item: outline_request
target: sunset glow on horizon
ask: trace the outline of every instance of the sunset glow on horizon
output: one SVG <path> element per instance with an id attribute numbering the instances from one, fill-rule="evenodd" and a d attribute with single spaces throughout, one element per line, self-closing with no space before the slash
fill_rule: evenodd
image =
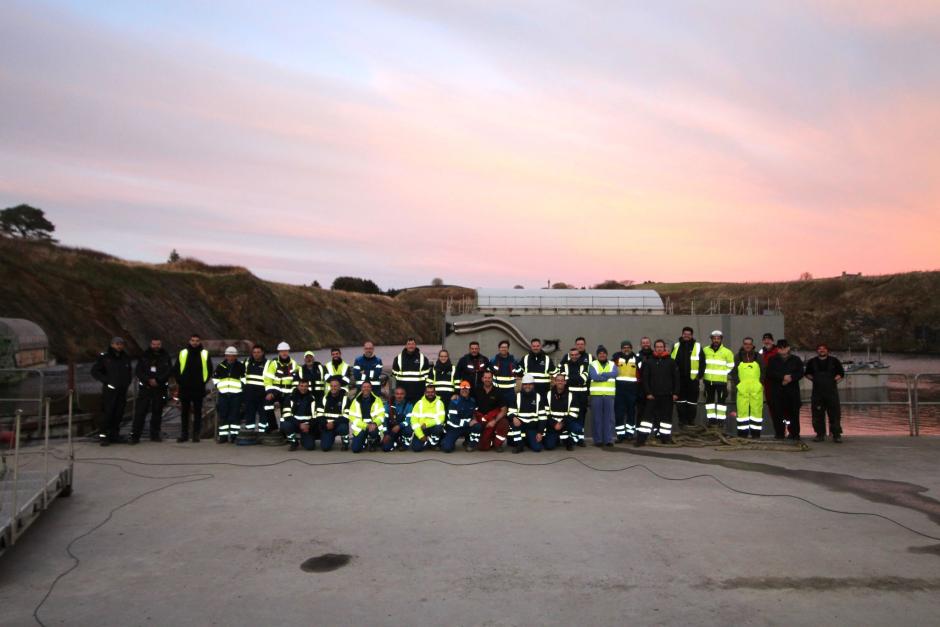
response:
<path id="1" fill-rule="evenodd" d="M 869 274 L 940 269 L 940 3 L 927 1 L 811 0 L 789 2 L 452 2 L 379 0 L 330 3 L 120 2 L 5 2 L 0 8 L 0 208 L 26 202 L 45 210 L 63 244 L 100 249 L 130 259 L 163 262 L 172 248 L 210 263 L 244 265 L 263 278 L 294 283 L 325 283 L 342 274 L 371 278 L 385 288 L 429 283 L 432 277 L 471 287 L 542 287 L 548 279 L 586 286 L 607 279 L 670 281 L 793 280 L 805 271 L 827 277 L 844 271 Z"/>

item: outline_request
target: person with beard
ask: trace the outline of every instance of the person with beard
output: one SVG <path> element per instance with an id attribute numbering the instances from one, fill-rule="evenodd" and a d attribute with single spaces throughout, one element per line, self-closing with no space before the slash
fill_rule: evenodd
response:
<path id="1" fill-rule="evenodd" d="M 150 439 L 153 443 L 162 441 L 161 429 L 162 421 L 162 412 L 166 402 L 170 376 L 172 372 L 172 360 L 169 354 L 162 346 L 162 341 L 155 338 L 137 361 L 135 372 L 138 383 L 138 391 L 130 443 L 139 444 L 147 414 L 150 413 Z"/>
<path id="2" fill-rule="evenodd" d="M 570 431 L 572 444 L 581 447 L 585 447 L 584 434 L 584 429 L 587 412 L 588 398 L 588 367 L 580 357 L 577 348 L 571 348 L 567 355 L 568 359 L 560 365 L 558 372 L 566 378 L 566 387 L 572 395 L 578 414 L 575 420 L 578 424 L 571 427 Z"/>
<path id="3" fill-rule="evenodd" d="M 643 392 L 642 385 L 642 368 L 645 361 L 653 356 L 652 340 L 649 337 L 645 336 L 640 338 L 640 349 L 637 355 L 637 373 L 638 385 L 637 396 L 636 417 L 637 423 L 645 416 L 646 404 L 646 396 Z"/>
<path id="4" fill-rule="evenodd" d="M 438 359 L 430 369 L 427 381 L 434 384 L 437 395 L 441 400 L 445 407 L 448 407 L 451 399 L 454 395 L 454 390 L 458 380 L 455 378 L 457 369 L 453 363 L 449 358 L 449 352 L 443 348 L 438 355 Z"/>
<path id="5" fill-rule="evenodd" d="M 838 388 L 838 384 L 845 378 L 845 371 L 841 362 L 830 354 L 827 344 L 818 344 L 816 356 L 808 360 L 805 369 L 805 376 L 812 381 L 812 421 L 816 436 L 813 441 L 820 442 L 825 441 L 826 431 L 826 416 L 828 412 L 829 424 L 829 432 L 834 443 L 840 443 L 842 431 L 841 424 L 841 409 Z"/>
<path id="6" fill-rule="evenodd" d="M 427 382 L 425 393 L 413 407 L 411 415 L 411 425 L 413 432 L 413 437 L 411 443 L 411 449 L 415 452 L 420 452 L 426 448 L 433 448 L 439 445 L 443 431 L 443 427 L 446 420 L 446 410 L 441 400 L 437 397 L 434 385 Z"/>
<path id="7" fill-rule="evenodd" d="M 658 339 L 655 343 L 653 355 L 644 361 L 642 379 L 643 392 L 647 399 L 646 412 L 639 425 L 634 446 L 643 446 L 654 431 L 658 430 L 660 441 L 665 444 L 671 443 L 673 403 L 679 398 L 682 376 L 678 366 L 666 350 L 665 340 Z"/>
<path id="8" fill-rule="evenodd" d="M 304 380 L 308 381 L 311 393 L 312 393 L 316 402 L 323 398 L 326 391 L 326 382 L 329 377 L 325 365 L 316 360 L 314 351 L 309 350 L 304 353 L 303 363 L 301 363 L 296 375 L 297 381 Z"/>
<path id="9" fill-rule="evenodd" d="M 514 445 L 513 454 L 523 453 L 527 444 L 534 452 L 540 452 L 543 447 L 542 442 L 544 434 L 547 410 L 546 405 L 546 397 L 539 393 L 535 386 L 535 377 L 531 374 L 523 375 L 521 391 L 517 393 L 515 401 L 508 411 L 511 426 L 509 433 L 510 441 Z"/>
<path id="10" fill-rule="evenodd" d="M 574 449 L 575 444 L 574 439 L 575 431 L 580 429 L 583 436 L 583 426 L 578 419 L 579 411 L 572 392 L 568 390 L 566 376 L 560 372 L 553 377 L 553 384 L 547 403 L 547 425 L 543 443 L 545 450 L 553 450 L 560 443 L 565 445 L 566 450 L 570 451 Z"/>
<path id="11" fill-rule="evenodd" d="M 430 368 L 428 361 L 418 348 L 414 338 L 408 338 L 402 352 L 393 360 L 392 369 L 392 375 L 395 381 L 395 385 L 403 387 L 406 392 L 406 398 L 410 403 L 415 403 L 423 396 Z"/>
<path id="12" fill-rule="evenodd" d="M 174 375 L 178 388 L 178 396 L 181 408 L 181 433 L 177 440 L 181 443 L 189 440 L 190 415 L 192 412 L 192 442 L 200 442 L 202 422 L 202 405 L 206 390 L 206 386 L 213 368 L 209 353 L 202 345 L 200 335 L 193 333 L 190 338 L 188 346 L 180 351 L 174 370 Z"/>
<path id="13" fill-rule="evenodd" d="M 628 340 L 623 340 L 621 344 L 621 350 L 615 353 L 611 358 L 615 365 L 617 376 L 615 383 L 615 403 L 614 410 L 616 439 L 618 443 L 634 438 L 636 426 L 636 404 L 638 393 L 637 356 L 633 351 L 633 344 Z"/>
<path id="14" fill-rule="evenodd" d="M 252 431 L 258 431 L 265 422 L 265 399 L 266 393 L 264 375 L 268 361 L 265 356 L 264 346 L 256 344 L 251 348 L 250 357 L 244 361 L 245 371 L 242 402 L 243 406 L 243 413 L 242 418 L 245 424 L 245 429 Z"/>
<path id="15" fill-rule="evenodd" d="M 455 382 L 466 380 L 470 382 L 474 390 L 480 385 L 482 375 L 489 367 L 489 359 L 480 353 L 480 344 L 476 341 L 471 341 L 468 347 L 469 352 L 461 358 L 456 365 Z M 437 392 L 444 402 L 446 407 L 449 397 L 446 401 L 438 387 Z"/>
<path id="16" fill-rule="evenodd" d="M 125 350 L 126 343 L 122 337 L 113 337 L 108 350 L 100 354 L 91 369 L 91 376 L 102 384 L 102 417 L 99 427 L 99 445 L 104 446 L 121 442 L 120 429 L 126 405 L 127 390 L 133 377 L 131 360 Z"/>
<path id="17" fill-rule="evenodd" d="M 508 405 L 505 401 L 505 391 L 496 387 L 494 383 L 494 377 L 492 372 L 485 372 L 482 377 L 482 385 L 474 391 L 477 408 L 473 419 L 483 424 L 478 450 L 483 451 L 493 450 L 495 452 L 503 452 L 509 430 L 509 422 L 507 418 Z M 514 393 L 512 402 L 516 402 Z"/>
<path id="18" fill-rule="evenodd" d="M 734 354 L 723 343 L 723 332 L 715 329 L 710 336 L 711 343 L 702 350 L 705 360 L 704 382 L 707 423 L 707 427 L 717 427 L 723 431 L 727 414 L 727 403 L 726 405 L 728 376 L 735 365 Z"/>
<path id="19" fill-rule="evenodd" d="M 801 359 L 791 352 L 787 339 L 782 339 L 777 342 L 778 353 L 771 358 L 767 367 L 766 376 L 771 381 L 772 397 L 775 406 L 774 427 L 776 439 L 783 439 L 786 431 L 789 431 L 789 440 L 800 440 L 800 414 L 801 400 L 799 382 L 803 375 L 803 364 Z"/>
<path id="20" fill-rule="evenodd" d="M 682 330 L 680 339 L 675 343 L 670 356 L 677 363 L 681 376 L 679 396 L 677 402 L 677 412 L 681 426 L 693 426 L 696 420 L 699 394 L 699 381 L 703 378 L 706 364 L 701 345 L 693 336 L 693 328 L 686 326 Z"/>
<path id="21" fill-rule="evenodd" d="M 371 381 L 364 381 L 358 394 L 350 401 L 348 411 L 349 425 L 351 437 L 350 447 L 353 453 L 358 453 L 368 446 L 369 452 L 374 452 L 379 446 L 384 432 L 386 417 L 384 403 L 380 397 L 373 393 Z"/>
<path id="22" fill-rule="evenodd" d="M 337 436 L 341 437 L 343 452 L 349 449 L 349 429 L 348 406 L 349 399 L 346 391 L 342 386 L 342 381 L 340 377 L 333 377 L 328 382 L 328 389 L 324 396 L 319 402 L 316 408 L 316 417 L 318 430 L 320 434 L 320 447 L 323 452 L 329 452 L 334 445 Z"/>
<path id="23" fill-rule="evenodd" d="M 527 374 L 531 374 L 534 381 L 535 390 L 544 397 L 546 396 L 550 386 L 550 379 L 556 368 L 554 363 L 550 356 L 542 351 L 541 339 L 533 338 L 530 343 L 531 350 L 523 357 L 516 369 L 516 376 L 523 377 Z"/>
<path id="24" fill-rule="evenodd" d="M 761 436 L 763 421 L 763 393 L 764 367 L 762 358 L 755 348 L 753 338 L 747 337 L 742 341 L 742 346 L 737 355 L 734 369 L 731 374 L 731 378 L 734 383 L 734 409 L 731 415 L 736 417 L 738 437 L 750 437 L 758 440 Z"/>
<path id="25" fill-rule="evenodd" d="M 598 345 L 596 352 L 597 357 L 591 364 L 589 372 L 589 380 L 591 384 L 589 390 L 591 405 L 592 427 L 592 437 L 595 446 L 613 446 L 615 433 L 614 419 L 614 399 L 616 391 L 615 384 L 617 372 L 612 363 L 608 359 L 607 349 L 602 345 Z"/>
<path id="26" fill-rule="evenodd" d="M 291 395 L 291 404 L 292 412 L 289 418 L 281 422 L 280 429 L 288 441 L 290 453 L 297 450 L 302 445 L 305 450 L 311 451 L 316 448 L 317 432 L 317 426 L 315 417 L 316 409 L 316 400 L 311 391 L 310 380 L 302 379 L 297 382 L 296 388 Z"/>
<path id="27" fill-rule="evenodd" d="M 344 387 L 348 387 L 352 382 L 352 371 L 349 365 L 343 360 L 340 348 L 334 347 L 330 349 L 331 360 L 325 364 L 326 378 L 328 379 L 337 376 L 341 378 Z"/>
<path id="28" fill-rule="evenodd" d="M 762 339 L 762 347 L 758 352 L 763 362 L 765 375 L 763 384 L 764 388 L 764 399 L 773 425 L 776 424 L 776 407 L 772 399 L 771 381 L 766 377 L 767 370 L 770 360 L 778 353 L 778 349 L 773 334 L 768 332 L 763 334 Z"/>
<path id="29" fill-rule="evenodd" d="M 386 419 L 382 445 L 383 451 L 388 452 L 395 450 L 406 450 L 410 448 L 410 444 L 413 433 L 410 420 L 414 404 L 406 399 L 406 392 L 403 387 L 399 386 L 394 389 L 391 400 L 386 405 Z"/>

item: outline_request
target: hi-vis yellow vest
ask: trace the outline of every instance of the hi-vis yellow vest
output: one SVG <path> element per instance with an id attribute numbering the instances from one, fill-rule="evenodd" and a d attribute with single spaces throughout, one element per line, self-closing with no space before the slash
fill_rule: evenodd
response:
<path id="1" fill-rule="evenodd" d="M 590 396 L 612 396 L 616 394 L 615 380 L 597 381 L 592 380 L 590 387 Z M 594 360 L 591 365 L 598 374 L 611 373 L 613 370 L 613 363 L 609 359 L 603 367 L 598 360 Z"/>
<path id="2" fill-rule="evenodd" d="M 617 367 L 618 375 L 616 381 L 637 382 L 637 365 L 636 356 L 634 353 L 629 359 L 625 360 L 621 358 L 624 362 L 623 366 L 618 363 Z"/>
<path id="3" fill-rule="evenodd" d="M 209 352 L 205 348 L 200 351 L 201 362 L 202 364 L 203 382 L 207 382 L 209 378 L 208 365 L 208 360 Z M 179 352 L 179 370 L 181 375 L 184 372 L 187 364 L 189 350 L 184 349 Z"/>
<path id="4" fill-rule="evenodd" d="M 690 357 L 690 378 L 694 380 L 698 377 L 699 363 L 699 357 L 701 353 L 701 346 L 699 342 L 695 342 L 692 349 L 692 353 Z M 671 358 L 675 361 L 679 348 L 679 342 L 676 342 L 671 353 Z"/>

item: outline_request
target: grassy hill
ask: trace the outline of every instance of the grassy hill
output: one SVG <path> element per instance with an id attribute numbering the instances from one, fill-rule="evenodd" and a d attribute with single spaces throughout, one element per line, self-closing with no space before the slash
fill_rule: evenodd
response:
<path id="1" fill-rule="evenodd" d="M 242 267 L 210 266 L 191 259 L 172 264 L 150 264 L 125 261 L 102 253 L 38 243 L 0 239 L 0 317 L 20 317 L 36 321 L 49 335 L 52 352 L 57 358 L 89 359 L 103 349 L 114 334 L 124 335 L 134 353 L 154 336 L 161 337 L 171 346 L 180 346 L 193 331 L 207 338 L 250 339 L 272 346 L 282 339 L 297 347 L 355 344 L 368 338 L 378 343 L 398 343 L 411 334 L 421 342 L 440 341 L 443 299 L 431 297 L 434 290 L 450 291 L 454 288 L 426 288 L 421 299 L 404 291 L 399 299 L 262 281 Z"/>

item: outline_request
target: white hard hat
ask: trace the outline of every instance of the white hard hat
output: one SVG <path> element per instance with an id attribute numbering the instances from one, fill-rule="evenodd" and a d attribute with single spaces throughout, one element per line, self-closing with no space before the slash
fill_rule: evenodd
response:
<path id="1" fill-rule="evenodd" d="M 716 336 L 723 337 L 723 334 L 721 330 L 715 330 L 709 335 L 712 337 Z"/>
<path id="2" fill-rule="evenodd" d="M 277 351 L 291 351 L 290 347 L 288 343 L 281 341 L 277 346 Z"/>
<path id="3" fill-rule="evenodd" d="M 533 375 L 531 374 L 525 374 L 522 379 L 522 383 L 525 384 L 533 384 L 535 383 L 535 379 Z"/>
<path id="4" fill-rule="evenodd" d="M 226 356 L 229 355 L 238 355 L 238 351 L 235 346 L 230 346 L 225 349 L 224 353 Z"/>

